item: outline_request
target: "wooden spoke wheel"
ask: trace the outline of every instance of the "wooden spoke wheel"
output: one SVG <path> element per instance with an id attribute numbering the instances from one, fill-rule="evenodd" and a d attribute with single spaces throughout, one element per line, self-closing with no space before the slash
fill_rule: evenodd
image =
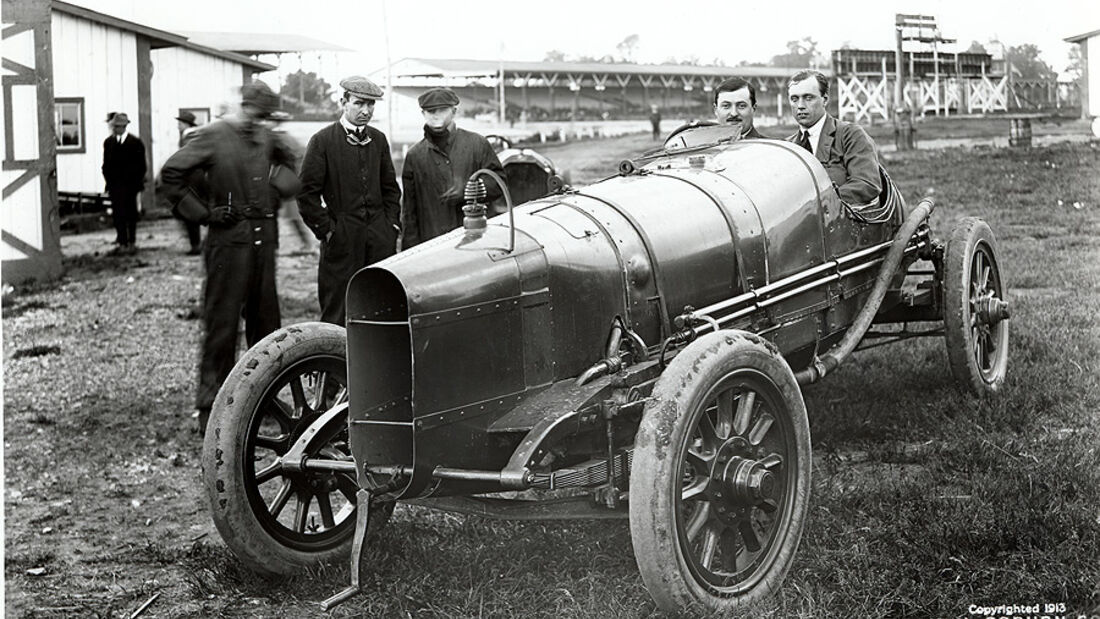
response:
<path id="1" fill-rule="evenodd" d="M 806 407 L 789 366 L 770 343 L 750 333 L 724 331 L 703 336 L 676 356 L 657 383 L 637 434 L 630 483 L 630 521 L 634 548 L 642 578 L 657 604 L 666 611 L 729 611 L 764 599 L 776 591 L 791 566 L 807 515 L 811 452 Z"/>
<path id="2" fill-rule="evenodd" d="M 1009 309 L 1005 296 L 996 254 L 996 241 L 986 222 L 976 218 L 966 218 L 955 227 L 947 243 L 944 258 L 944 317 L 945 337 L 950 367 L 957 386 L 963 392 L 984 396 L 998 391 L 1005 379 L 1008 361 Z"/>
<path id="3" fill-rule="evenodd" d="M 306 565 L 347 557 L 355 528 L 357 482 L 354 473 L 328 470 L 294 470 L 281 460 L 315 420 L 347 400 L 347 381 L 345 356 L 346 336 L 343 327 L 320 323 L 306 323 L 282 329 L 262 340 L 238 362 L 217 396 L 205 438 L 203 458 L 204 480 L 215 524 L 230 549 L 255 572 L 289 574 Z M 336 415 L 326 436 L 320 436 L 306 457 L 351 462 L 345 411 Z M 393 502 L 372 506 L 370 530 L 373 535 L 393 512 Z"/>

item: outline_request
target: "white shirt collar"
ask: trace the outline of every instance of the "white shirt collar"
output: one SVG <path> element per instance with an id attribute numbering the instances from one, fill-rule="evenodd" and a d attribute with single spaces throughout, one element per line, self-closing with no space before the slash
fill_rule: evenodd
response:
<path id="1" fill-rule="evenodd" d="M 810 145 L 814 152 L 813 154 L 816 156 L 816 150 L 818 146 L 819 140 L 827 114 L 822 114 L 818 121 L 808 129 Z M 805 130 L 800 127 L 800 131 Z"/>
<path id="2" fill-rule="evenodd" d="M 338 118 L 340 123 L 346 131 L 351 132 L 357 132 L 361 127 L 357 126 L 350 122 L 342 115 Z M 365 124 L 363 127 L 361 128 L 365 128 Z"/>

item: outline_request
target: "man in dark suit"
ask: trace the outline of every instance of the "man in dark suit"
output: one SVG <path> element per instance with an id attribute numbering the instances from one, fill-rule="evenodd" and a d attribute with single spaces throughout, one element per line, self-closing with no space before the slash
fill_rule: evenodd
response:
<path id="1" fill-rule="evenodd" d="M 758 132 L 754 125 L 753 119 L 756 108 L 756 99 L 755 88 L 747 81 L 738 77 L 733 77 L 725 80 L 718 85 L 714 92 L 714 113 L 719 124 L 740 124 L 742 129 L 741 139 L 762 139 L 766 137 Z"/>
<path id="2" fill-rule="evenodd" d="M 146 170 L 145 147 L 141 140 L 127 132 L 128 118 L 126 114 L 119 112 L 108 115 L 108 122 L 113 134 L 104 141 L 102 172 L 106 186 L 106 191 L 111 198 L 113 219 L 117 234 L 116 239 L 117 246 L 116 251 L 124 253 L 132 253 L 136 250 L 137 194 L 144 189 Z"/>
<path id="3" fill-rule="evenodd" d="M 344 326 L 346 316 L 345 299 L 347 286 L 354 273 L 365 266 L 394 254 L 400 226 L 401 193 L 386 136 L 380 130 L 367 126 L 373 115 L 375 104 L 383 95 L 381 88 L 365 77 L 351 76 L 339 82 L 345 93 L 341 99 L 342 115 L 338 121 L 318 131 L 309 141 L 303 160 L 300 178 L 302 186 L 297 199 L 301 218 L 321 242 L 318 272 L 318 290 L 322 321 Z"/>
<path id="4" fill-rule="evenodd" d="M 876 200 L 881 192 L 881 180 L 878 161 L 873 141 L 859 125 L 838 120 L 826 113 L 825 108 L 828 101 L 828 80 L 821 72 L 806 69 L 794 75 L 788 83 L 789 102 L 800 130 L 786 140 L 798 144 L 815 155 L 825 168 L 843 201 L 852 206 L 868 204 Z"/>

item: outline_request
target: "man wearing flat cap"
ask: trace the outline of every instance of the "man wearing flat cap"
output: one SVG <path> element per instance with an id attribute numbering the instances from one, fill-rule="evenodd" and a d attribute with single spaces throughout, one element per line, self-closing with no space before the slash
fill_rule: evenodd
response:
<path id="1" fill-rule="evenodd" d="M 366 77 L 352 76 L 342 80 L 341 116 L 337 121 L 317 132 L 309 141 L 303 160 L 301 175 L 302 187 L 298 197 L 298 206 L 303 220 L 321 242 L 320 259 L 318 269 L 318 291 L 322 321 L 340 325 L 345 323 L 345 299 L 348 282 L 354 273 L 363 267 L 394 254 L 399 230 L 401 189 L 398 184 L 387 138 L 382 132 L 368 125 L 373 115 L 375 104 L 383 95 L 382 89 Z"/>
<path id="2" fill-rule="evenodd" d="M 459 98 L 450 88 L 433 88 L 420 95 L 418 101 L 425 119 L 424 138 L 408 151 L 402 173 L 404 195 L 403 206 L 403 234 L 402 247 L 407 248 L 436 237 L 460 226 L 463 218 L 464 188 L 470 174 L 482 168 L 488 168 L 503 176 L 503 170 L 494 150 L 483 136 L 456 127 L 455 120 Z M 502 192 L 495 182 L 486 177 L 487 198 L 489 202 L 501 196 Z"/>
<path id="3" fill-rule="evenodd" d="M 294 171 L 296 161 L 292 150 L 260 122 L 279 107 L 279 98 L 265 83 L 257 81 L 241 86 L 241 109 L 195 131 L 187 142 L 166 161 L 161 170 L 158 191 L 163 200 L 174 205 L 189 199 L 200 213 L 195 219 L 210 227 L 203 251 L 206 273 L 203 306 L 204 333 L 201 348 L 198 389 L 196 399 L 200 431 L 204 431 L 214 397 L 235 363 L 240 317 L 244 316 L 246 343 L 250 347 L 281 326 L 275 275 L 277 236 L 276 211 L 280 199 L 270 170 L 280 165 Z M 195 171 L 205 180 L 205 192 L 191 185 Z"/>
<path id="4" fill-rule="evenodd" d="M 112 207 L 112 217 L 116 232 L 117 251 L 123 253 L 133 253 L 136 249 L 136 228 L 138 215 L 137 196 L 144 188 L 146 172 L 145 146 L 139 138 L 126 132 L 129 121 L 126 113 L 116 112 L 108 115 L 108 123 L 113 134 L 104 140 L 102 173 L 105 180 L 106 190 L 111 199 Z"/>

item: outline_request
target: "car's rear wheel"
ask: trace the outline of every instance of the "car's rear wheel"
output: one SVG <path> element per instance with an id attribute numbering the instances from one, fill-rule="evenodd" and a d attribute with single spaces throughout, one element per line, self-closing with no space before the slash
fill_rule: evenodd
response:
<path id="1" fill-rule="evenodd" d="M 806 519 L 810 486 L 811 447 L 805 405 L 790 367 L 769 342 L 749 333 L 724 331 L 701 337 L 676 356 L 656 385 L 636 437 L 630 483 L 630 523 L 634 550 L 643 581 L 659 607 L 670 612 L 712 612 L 742 609 L 769 597 L 778 589 L 793 561 Z"/>
<path id="2" fill-rule="evenodd" d="M 945 338 L 950 368 L 957 387 L 961 392 L 982 396 L 997 392 L 1005 380 L 1008 361 L 1008 337 L 1009 333 L 1008 310 L 996 253 L 996 241 L 988 225 L 978 218 L 966 218 L 954 228 L 946 245 L 944 256 L 944 316 Z"/>

